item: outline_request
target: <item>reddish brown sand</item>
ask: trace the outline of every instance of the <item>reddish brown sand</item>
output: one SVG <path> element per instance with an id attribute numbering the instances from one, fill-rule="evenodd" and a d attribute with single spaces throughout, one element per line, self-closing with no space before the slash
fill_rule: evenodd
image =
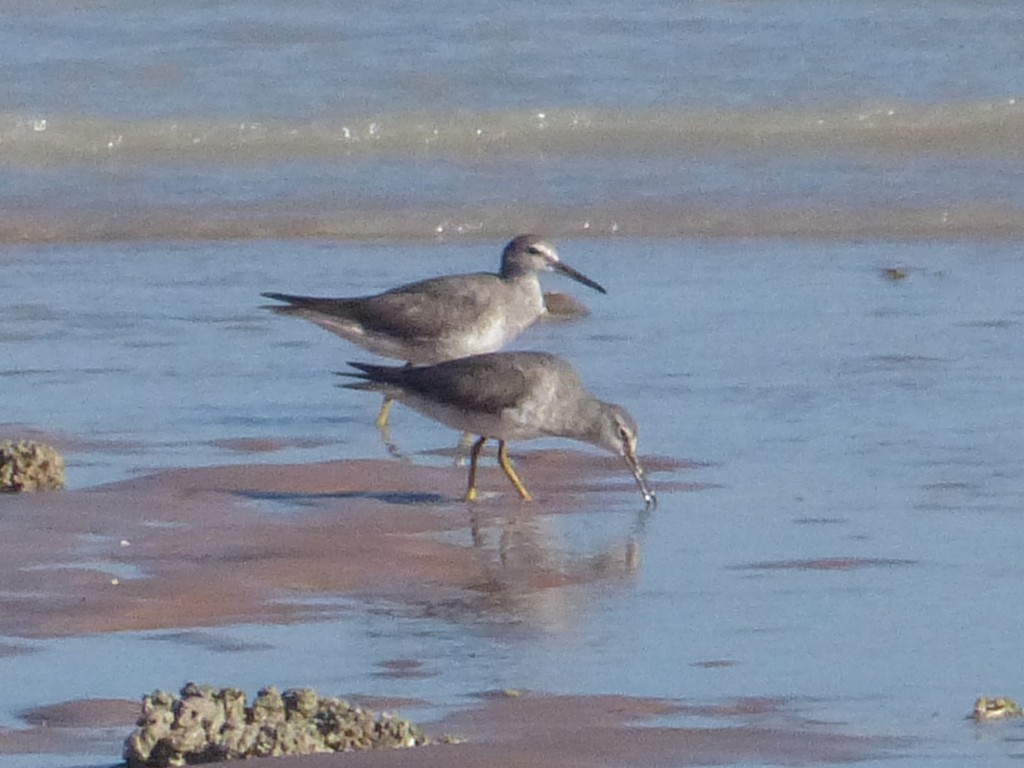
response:
<path id="1" fill-rule="evenodd" d="M 364 595 L 420 605 L 451 605 L 455 621 L 460 610 L 520 610 L 519 598 L 568 584 L 628 577 L 636 563 L 624 541 L 622 548 L 576 561 L 538 556 L 530 537 L 507 536 L 506 547 L 523 547 L 521 568 L 514 553 L 503 549 L 500 567 L 492 528 L 497 524 L 530 526 L 547 515 L 584 511 L 610 486 L 638 494 L 625 467 L 617 459 L 577 451 L 521 454 L 518 465 L 538 501 L 521 503 L 498 470 L 489 464 L 480 474 L 481 504 L 459 502 L 466 469 L 421 467 L 398 461 L 351 461 L 295 466 L 259 465 L 176 470 L 93 489 L 0 497 L 0 635 L 45 638 L 124 630 L 189 629 L 239 623 L 295 622 L 317 617 L 292 598 L 317 595 Z M 723 719 L 720 728 L 636 727 L 645 717 L 683 711 L 673 702 L 614 697 L 571 697 L 538 695 L 488 697 L 478 706 L 427 728 L 435 736 L 449 732 L 470 742 L 379 754 L 277 759 L 275 768 L 343 766 L 526 766 L 674 765 L 749 761 L 806 764 L 862 759 L 893 745 L 829 732 L 783 713 L 770 728 L 750 727 L 741 718 L 781 707 L 775 702 L 737 702 L 735 708 L 702 708 L 699 714 Z M 77 753 L 88 744 L 111 743 L 110 728 L 122 738 L 133 728 L 138 703 L 121 701 L 74 701 L 25 714 L 26 729 L 0 731 L 0 752 Z M 397 677 L 427 674 L 414 658 L 381 661 L 378 674 Z M 679 465 L 666 461 L 649 461 L 650 472 Z M 22 652 L 14 640 L 0 652 Z M 189 637 L 204 643 L 200 630 Z"/>
<path id="2" fill-rule="evenodd" d="M 372 766 L 391 768 L 475 767 L 516 768 L 520 766 L 564 768 L 615 766 L 676 766 L 755 762 L 790 765 L 806 765 L 856 762 L 890 753 L 900 745 L 895 740 L 837 734 L 819 725 L 802 722 L 786 710 L 785 702 L 758 699 L 742 700 L 723 707 L 683 706 L 670 701 L 620 696 L 562 696 L 528 694 L 517 695 L 496 694 L 485 698 L 478 706 L 425 727 L 436 741 L 456 737 L 461 744 L 436 744 L 415 749 L 266 759 L 245 764 L 273 768 L 362 768 Z M 0 731 L 0 753 L 76 752 L 97 743 L 97 728 L 118 729 L 129 734 L 139 705 L 134 701 L 75 701 L 24 713 L 31 727 L 17 731 Z M 696 715 L 718 721 L 714 727 L 651 726 L 643 721 L 662 715 Z M 761 727 L 742 724 L 753 715 L 772 719 L 773 725 Z"/>
<path id="3" fill-rule="evenodd" d="M 629 569 L 625 551 L 581 562 L 540 567 L 533 558 L 529 568 L 496 570 L 495 551 L 480 539 L 479 530 L 498 519 L 517 519 L 580 510 L 606 486 L 635 490 L 625 467 L 611 457 L 569 452 L 545 452 L 524 455 L 518 464 L 539 502 L 521 503 L 496 467 L 482 469 L 479 490 L 497 494 L 473 506 L 458 501 L 467 471 L 456 467 L 423 467 L 397 461 L 352 461 L 305 465 L 254 465 L 176 470 L 88 490 L 5 497 L 0 518 L 0 634 L 45 637 L 109 631 L 212 626 L 242 622 L 282 622 L 310 618 L 310 609 L 287 599 L 317 594 L 359 594 L 418 603 L 479 594 L 500 601 L 503 586 L 520 591 L 604 578 Z M 138 571 L 138 578 L 114 577 L 127 569 Z M 109 572 L 80 564 L 111 563 Z M 450 531 L 465 532 L 465 537 L 430 536 Z"/>

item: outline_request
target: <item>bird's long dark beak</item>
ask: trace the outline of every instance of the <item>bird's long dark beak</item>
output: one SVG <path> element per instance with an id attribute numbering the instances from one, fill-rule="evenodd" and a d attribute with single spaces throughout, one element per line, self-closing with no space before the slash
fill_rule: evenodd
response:
<path id="1" fill-rule="evenodd" d="M 572 268 L 559 261 L 552 264 L 552 269 L 603 294 L 607 293 L 606 289 L 598 283 Z"/>
<path id="2" fill-rule="evenodd" d="M 657 508 L 657 498 L 654 492 L 647 483 L 644 471 L 637 458 L 633 453 L 627 450 L 625 454 L 625 459 L 631 470 L 644 499 L 645 508 Z"/>

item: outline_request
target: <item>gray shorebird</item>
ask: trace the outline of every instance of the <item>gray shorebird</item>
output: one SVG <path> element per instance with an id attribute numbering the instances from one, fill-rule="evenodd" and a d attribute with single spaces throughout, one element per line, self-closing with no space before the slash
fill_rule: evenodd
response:
<path id="1" fill-rule="evenodd" d="M 502 469 L 523 500 L 532 498 L 508 460 L 506 441 L 561 437 L 586 442 L 624 457 L 648 506 L 657 504 L 636 454 L 637 426 L 623 407 L 596 399 L 584 389 L 572 365 L 557 356 L 539 352 L 499 352 L 462 358 L 428 366 L 382 366 L 350 362 L 360 373 L 340 373 L 363 381 L 345 384 L 346 388 L 379 392 L 457 430 L 479 436 L 473 445 L 465 501 L 475 501 L 478 457 L 487 439 L 499 440 L 498 459 Z"/>
<path id="2" fill-rule="evenodd" d="M 376 354 L 404 361 L 410 365 L 428 365 L 471 355 L 497 351 L 545 314 L 545 304 L 537 272 L 556 271 L 602 293 L 607 293 L 603 286 L 561 262 L 555 248 L 547 241 L 535 235 L 520 235 L 505 245 L 498 273 L 473 273 L 438 277 L 403 285 L 379 294 L 352 298 L 323 298 L 267 292 L 260 295 L 288 304 L 267 307 L 278 314 L 301 317 Z M 386 397 L 377 419 L 377 427 L 385 427 L 391 399 Z"/>

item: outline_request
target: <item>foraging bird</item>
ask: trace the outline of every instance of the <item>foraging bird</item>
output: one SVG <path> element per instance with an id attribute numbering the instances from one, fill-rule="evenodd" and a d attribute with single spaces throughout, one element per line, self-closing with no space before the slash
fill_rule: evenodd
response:
<path id="1" fill-rule="evenodd" d="M 466 500 L 475 501 L 478 457 L 487 439 L 499 440 L 498 459 L 503 470 L 523 500 L 532 498 L 507 459 L 506 441 L 561 437 L 587 442 L 624 457 L 648 506 L 657 504 L 636 455 L 637 426 L 623 407 L 596 399 L 584 389 L 572 365 L 557 356 L 539 352 L 498 352 L 462 358 L 428 366 L 384 366 L 350 362 L 360 373 L 341 373 L 363 381 L 342 385 L 349 389 L 379 391 L 452 428 L 479 436 L 472 449 Z"/>
<path id="2" fill-rule="evenodd" d="M 603 286 L 561 262 L 555 248 L 547 241 L 535 235 L 520 235 L 505 245 L 499 273 L 473 273 L 433 278 L 401 286 L 377 295 L 351 298 L 322 298 L 263 292 L 263 297 L 285 302 L 289 305 L 267 307 L 278 314 L 302 317 L 379 355 L 402 360 L 411 365 L 433 364 L 466 356 L 497 351 L 544 315 L 546 310 L 537 272 L 556 271 L 602 293 L 607 293 Z M 381 429 L 386 425 L 390 399 L 386 398 L 376 423 Z"/>

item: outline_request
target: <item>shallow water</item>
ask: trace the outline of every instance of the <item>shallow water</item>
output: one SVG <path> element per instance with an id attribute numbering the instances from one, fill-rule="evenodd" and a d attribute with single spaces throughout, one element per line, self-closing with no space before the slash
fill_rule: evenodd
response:
<path id="1" fill-rule="evenodd" d="M 194 635 L 159 632 L 12 642 L 37 652 L 0 658 L 0 724 L 13 725 L 21 709 L 81 697 L 135 697 L 196 678 L 253 689 L 265 684 L 423 698 L 452 707 L 483 688 L 668 696 L 698 703 L 767 695 L 852 734 L 907 736 L 900 765 L 1009 764 L 1021 756 L 1016 723 L 981 728 L 963 719 L 980 693 L 1016 696 L 1023 622 L 1018 605 L 1024 350 L 1021 340 L 1022 104 L 1024 18 L 1014 2 L 796 2 L 648 3 L 631 10 L 591 0 L 560 9 L 506 5 L 354 8 L 321 4 L 87 4 L 3 2 L 0 128 L 0 419 L 67 437 L 70 486 L 79 489 L 166 467 L 388 456 L 372 424 L 377 398 L 336 388 L 333 372 L 369 356 L 312 326 L 259 310 L 261 290 L 359 295 L 432 274 L 493 268 L 508 236 L 534 228 L 554 237 L 564 260 L 610 288 L 606 297 L 551 277 L 545 287 L 570 292 L 593 311 L 584 322 L 536 326 L 515 345 L 566 355 L 595 394 L 627 406 L 641 426 L 640 454 L 693 462 L 688 468 L 654 473 L 660 508 L 644 516 L 628 483 L 596 507 L 545 521 L 533 535 L 552 559 L 585 559 L 637 539 L 641 565 L 632 577 L 526 595 L 502 612 L 427 617 L 397 606 L 351 602 L 343 618 L 302 628 L 233 626 Z M 440 466 L 455 435 L 397 407 L 391 434 L 408 461 Z M 2 766 L 102 764 L 115 760 L 120 733 L 96 756 L 0 756 Z M 427 677 L 383 677 L 382 661 L 419 659 Z M 281 439 L 285 447 L 265 454 L 236 450 L 243 440 Z M 339 650 L 325 672 L 323 648 Z"/>
<path id="2" fill-rule="evenodd" d="M 424 619 L 387 606 L 355 605 L 345 620 L 295 630 L 236 626 L 212 634 L 268 646 L 232 655 L 151 633 L 39 642 L 40 653 L 0 660 L 14 686 L 5 711 L 86 695 L 128 697 L 189 678 L 216 679 L 254 688 L 265 682 L 408 696 L 456 703 L 469 692 L 490 688 L 653 695 L 699 701 L 761 695 L 791 700 L 806 716 L 844 723 L 850 732 L 912 737 L 921 759 L 1012 755 L 1014 728 L 984 730 L 962 720 L 980 692 L 1013 694 L 1021 621 L 1013 611 L 1020 574 L 1019 474 L 1022 362 L 1016 290 L 1023 269 L 1013 247 L 1000 243 L 811 243 L 800 241 L 621 240 L 561 241 L 563 258 L 611 287 L 608 297 L 572 290 L 594 313 L 578 324 L 535 327 L 519 343 L 567 355 L 595 393 L 628 406 L 641 426 L 641 453 L 697 462 L 697 467 L 653 476 L 663 486 L 657 511 L 644 516 L 632 487 L 609 495 L 606 505 L 549 521 L 538 535 L 551 557 L 570 558 L 612 550 L 639 531 L 641 565 L 633 580 L 539 592 L 503 614 Z M 5 258 L 20 302 L 4 312 L 5 388 L 26 424 L 55 426 L 96 442 L 70 454 L 70 484 L 79 488 L 157 467 L 255 460 L 214 440 L 268 437 L 307 444 L 256 457 L 268 462 L 387 456 L 372 423 L 376 398 L 336 388 L 332 371 L 361 354 L 311 325 L 258 310 L 259 290 L 323 286 L 344 295 L 434 272 L 471 269 L 496 255 L 482 246 L 259 243 L 8 248 Z M 392 436 L 415 462 L 448 461 L 416 452 L 450 445 L 454 435 L 406 410 L 394 410 Z M 422 661 L 430 677 L 383 680 L 375 663 L 408 656 Z M 44 670 L 63 667 L 82 654 L 93 660 L 97 671 L 50 679 Z M 319 648 L 343 647 L 346 663 L 325 673 Z M 676 482 L 699 484 L 694 492 L 666 490 Z M 897 265 L 907 277 L 892 281 L 883 270 Z"/>
<path id="3" fill-rule="evenodd" d="M 17 2 L 4 3 L 6 25 L 0 32 L 0 61 L 8 74 L 0 103 L 0 242 L 273 237 L 410 238 L 477 236 L 500 240 L 517 231 L 539 229 L 552 234 L 897 236 L 1020 235 L 1024 109 L 1018 98 L 1024 70 L 1019 44 L 1024 25 L 1015 2 L 945 2 L 924 7 L 857 0 L 823 3 L 792 2 L 647 3 L 631 8 L 589 0 L 559 10 L 483 3 L 470 12 L 454 3 L 417 10 L 396 3 L 356 9 L 317 2 L 221 3 L 204 9 L 173 2 L 158 6 Z"/>

